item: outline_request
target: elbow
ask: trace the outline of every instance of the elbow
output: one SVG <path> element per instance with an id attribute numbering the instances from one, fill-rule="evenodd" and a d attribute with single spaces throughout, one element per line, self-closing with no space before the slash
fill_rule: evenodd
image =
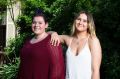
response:
<path id="1" fill-rule="evenodd" d="M 100 73 L 99 69 L 93 69 L 92 74 L 92 79 L 100 79 Z"/>

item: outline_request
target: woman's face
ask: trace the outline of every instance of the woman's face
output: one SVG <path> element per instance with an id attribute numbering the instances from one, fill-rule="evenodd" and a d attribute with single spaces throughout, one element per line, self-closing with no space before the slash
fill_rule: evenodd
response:
<path id="1" fill-rule="evenodd" d="M 48 26 L 48 23 L 45 23 L 45 21 L 43 17 L 41 16 L 36 16 L 33 18 L 32 27 L 32 31 L 37 35 L 39 35 L 45 32 L 45 28 L 49 27 Z"/>
<path id="2" fill-rule="evenodd" d="M 78 18 L 77 18 L 75 22 L 76 23 L 75 27 L 76 25 L 76 30 L 79 31 L 87 31 L 88 25 L 87 21 L 87 17 L 86 14 L 82 13 L 83 14 L 80 14 Z"/>

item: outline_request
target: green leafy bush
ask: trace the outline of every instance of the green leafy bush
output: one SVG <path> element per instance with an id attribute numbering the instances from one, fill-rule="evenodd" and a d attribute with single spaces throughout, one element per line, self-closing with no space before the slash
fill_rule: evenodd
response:
<path id="1" fill-rule="evenodd" d="M 4 51 L 5 49 L 5 54 L 7 54 L 9 58 L 14 57 L 19 57 L 19 52 L 26 38 L 32 34 L 29 33 L 26 33 L 19 35 L 15 38 L 9 40 L 7 47 L 5 47 L 5 48 Z"/>
<path id="2" fill-rule="evenodd" d="M 20 34 L 22 35 L 18 35 L 16 38 L 12 39 L 9 40 L 9 44 L 6 48 L 5 46 L 5 54 L 6 62 L 0 66 L 0 79 L 16 79 L 18 71 L 20 61 L 19 58 L 19 52 L 23 44 L 26 37 L 32 34 Z"/>
<path id="3" fill-rule="evenodd" d="M 12 62 L 7 64 L 3 64 L 0 68 L 0 79 L 16 79 L 17 77 L 19 66 L 20 61 L 19 58 L 15 58 L 15 62 L 13 64 Z"/>

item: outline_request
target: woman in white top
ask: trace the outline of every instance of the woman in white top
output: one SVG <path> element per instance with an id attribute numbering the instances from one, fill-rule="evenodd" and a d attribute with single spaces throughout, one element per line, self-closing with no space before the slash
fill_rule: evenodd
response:
<path id="1" fill-rule="evenodd" d="M 53 45 L 56 45 L 60 43 L 58 42 L 65 43 L 68 47 L 66 54 L 66 79 L 100 79 L 100 67 L 102 55 L 101 50 L 101 46 L 99 40 L 96 35 L 95 32 L 95 27 L 92 15 L 90 13 L 83 11 L 82 11 L 76 15 L 73 25 L 72 30 L 71 36 L 67 35 L 59 35 L 55 32 L 52 33 L 52 37 L 51 42 Z"/>

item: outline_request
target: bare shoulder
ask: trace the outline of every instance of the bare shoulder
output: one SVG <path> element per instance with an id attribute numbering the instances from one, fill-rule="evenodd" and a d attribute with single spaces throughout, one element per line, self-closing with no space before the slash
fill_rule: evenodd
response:
<path id="1" fill-rule="evenodd" d="M 88 42 L 89 40 L 89 44 L 95 44 L 99 43 L 99 40 L 97 36 L 90 36 Z"/>
<path id="2" fill-rule="evenodd" d="M 72 38 L 72 36 L 68 35 L 60 35 L 63 37 L 68 40 Z"/>
<path id="3" fill-rule="evenodd" d="M 91 51 L 97 50 L 101 50 L 101 47 L 100 42 L 97 36 L 90 36 L 88 41 L 89 45 Z"/>
<path id="4" fill-rule="evenodd" d="M 72 36 L 68 35 L 60 35 L 60 37 L 61 41 L 67 45 L 68 45 L 72 38 Z"/>

